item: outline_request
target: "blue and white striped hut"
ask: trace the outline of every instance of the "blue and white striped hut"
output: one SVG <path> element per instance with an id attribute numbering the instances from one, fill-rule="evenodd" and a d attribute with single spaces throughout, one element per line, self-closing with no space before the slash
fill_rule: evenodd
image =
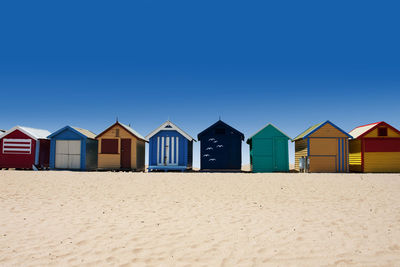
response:
<path id="1" fill-rule="evenodd" d="M 183 171 L 192 169 L 193 153 L 193 143 L 194 139 L 170 121 L 167 121 L 145 137 L 149 142 L 149 171 L 156 170 L 179 170 Z"/>

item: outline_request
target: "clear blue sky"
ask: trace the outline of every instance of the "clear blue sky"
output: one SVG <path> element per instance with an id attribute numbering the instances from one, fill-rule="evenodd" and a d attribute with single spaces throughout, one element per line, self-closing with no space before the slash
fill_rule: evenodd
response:
<path id="1" fill-rule="evenodd" d="M 16 125 L 24 125 L 54 131 L 66 125 L 78 126 L 99 133 L 115 121 L 116 115 L 123 123 L 131 123 L 134 129 L 145 135 L 169 118 L 194 137 L 221 116 L 223 120 L 244 133 L 246 138 L 268 123 L 273 123 L 293 138 L 310 125 L 329 119 L 347 132 L 359 125 L 383 120 L 400 129 L 400 21 L 398 1 L 187 1 L 12 1 L 0 3 L 0 76 L 1 105 L 0 128 L 8 129 Z M 194 151 L 194 165 L 199 165 L 198 142 Z M 243 143 L 244 165 L 248 162 L 248 146 Z M 293 144 L 289 145 L 293 162 Z"/>

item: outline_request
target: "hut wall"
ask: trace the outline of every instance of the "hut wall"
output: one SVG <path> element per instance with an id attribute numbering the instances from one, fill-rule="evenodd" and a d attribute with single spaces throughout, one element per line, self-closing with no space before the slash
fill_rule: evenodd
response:
<path id="1" fill-rule="evenodd" d="M 366 152 L 364 155 L 364 172 L 400 172 L 400 152 Z"/>
<path id="2" fill-rule="evenodd" d="M 24 133 L 18 130 L 15 130 L 0 140 L 0 168 L 16 168 L 31 169 L 33 164 L 35 164 L 37 142 L 33 139 Z M 30 153 L 22 152 L 17 154 L 12 152 L 3 154 L 4 141 L 8 139 L 25 139 L 26 141 L 30 142 Z M 24 149 L 29 148 L 29 143 L 22 142 L 27 145 Z"/>
<path id="3" fill-rule="evenodd" d="M 300 140 L 296 140 L 295 143 L 295 170 L 299 171 L 299 159 L 302 157 L 307 157 L 308 153 L 307 139 L 302 139 Z"/>
<path id="4" fill-rule="evenodd" d="M 88 138 L 86 140 L 86 154 L 85 152 L 86 158 L 86 170 L 93 170 L 97 169 L 98 161 L 98 142 L 99 141 Z"/>
<path id="5" fill-rule="evenodd" d="M 39 158 L 39 167 L 46 168 L 50 167 L 49 166 L 50 150 L 50 140 L 46 139 L 40 139 Z"/>
<path id="6" fill-rule="evenodd" d="M 136 145 L 137 143 L 136 156 L 137 161 L 136 164 L 136 169 L 139 170 L 145 170 L 145 142 L 141 140 L 137 140 Z"/>
<path id="7" fill-rule="evenodd" d="M 345 138 L 310 138 L 310 145 L 308 153 L 309 153 L 310 165 L 309 172 L 348 172 L 348 141 L 347 137 Z"/>
<path id="8" fill-rule="evenodd" d="M 355 139 L 349 141 L 349 164 L 350 171 L 355 172 L 362 172 L 362 157 L 361 144 L 361 140 Z"/>
<path id="9" fill-rule="evenodd" d="M 165 150 L 161 149 L 162 143 L 162 137 L 166 142 L 166 137 L 170 137 L 169 138 L 171 148 L 172 143 L 172 139 L 174 139 L 174 154 L 172 158 L 172 149 L 169 149 L 169 160 L 174 159 L 175 162 L 177 158 L 177 165 L 170 164 L 170 166 L 188 166 L 189 151 L 188 145 L 189 141 L 182 135 L 178 131 L 162 130 L 150 138 L 149 143 L 149 165 L 152 166 L 163 165 L 162 163 L 163 161 L 162 156 Z M 178 142 L 175 141 L 178 140 Z"/>

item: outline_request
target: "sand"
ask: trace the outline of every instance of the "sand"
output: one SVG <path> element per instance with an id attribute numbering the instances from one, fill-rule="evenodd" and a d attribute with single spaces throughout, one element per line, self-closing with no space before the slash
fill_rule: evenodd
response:
<path id="1" fill-rule="evenodd" d="M 400 174 L 251 174 L 167 173 L 51 172 L 0 171 L 0 266 L 7 266 L 101 266 L 105 265 L 120 266 L 348 266 L 400 266 Z"/>

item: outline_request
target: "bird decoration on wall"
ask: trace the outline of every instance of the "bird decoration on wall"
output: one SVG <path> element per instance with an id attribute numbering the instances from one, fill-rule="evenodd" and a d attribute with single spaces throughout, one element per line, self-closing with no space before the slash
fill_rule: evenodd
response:
<path id="1" fill-rule="evenodd" d="M 216 138 L 209 138 L 206 146 L 205 151 L 207 151 L 203 156 L 203 158 L 208 159 L 208 162 L 212 163 L 216 163 L 220 154 L 220 153 L 224 151 L 224 145 L 220 143 L 222 142 Z"/>

